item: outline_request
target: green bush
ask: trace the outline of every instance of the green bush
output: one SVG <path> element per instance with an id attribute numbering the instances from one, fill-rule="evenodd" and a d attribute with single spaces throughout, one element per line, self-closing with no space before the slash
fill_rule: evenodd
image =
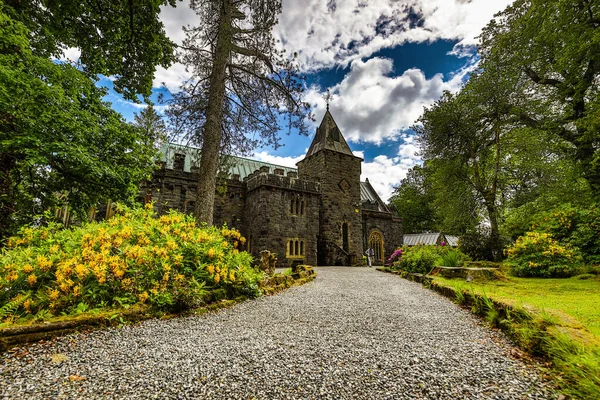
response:
<path id="1" fill-rule="evenodd" d="M 571 276 L 577 273 L 581 267 L 582 258 L 578 249 L 568 245 L 562 245 L 553 238 L 551 234 L 538 232 L 527 232 L 525 235 L 518 238 L 514 245 L 507 250 L 507 258 L 505 262 L 511 269 L 511 273 L 516 276 L 525 277 L 566 277 Z"/>
<path id="2" fill-rule="evenodd" d="M 34 315 L 40 313 L 76 313 L 85 309 L 124 307 L 138 303 L 145 303 L 156 309 L 181 309 L 195 306 L 201 303 L 208 289 L 221 288 L 234 295 L 256 296 L 262 273 L 251 267 L 252 257 L 247 253 L 237 251 L 237 246 L 245 241 L 237 231 L 226 228 L 198 228 L 193 218 L 174 211 L 157 218 L 150 205 L 144 209 L 119 208 L 118 215 L 106 221 L 89 223 L 75 229 L 63 229 L 58 225 L 22 229 L 20 235 L 10 239 L 7 246 L 0 254 L 0 304 L 16 304 L 17 308 L 11 311 L 12 315 Z"/>
<path id="3" fill-rule="evenodd" d="M 410 247 L 406 246 L 402 247 L 401 257 L 393 264 L 392 268 L 396 269 L 400 269 L 408 272 L 426 274 L 430 272 L 435 265 L 441 265 L 445 262 L 451 263 L 455 262 L 460 264 L 469 258 L 459 251 L 448 246 L 424 245 L 419 245 Z M 454 266 L 452 265 L 444 265 L 447 266 Z"/>
<path id="4" fill-rule="evenodd" d="M 439 258 L 435 261 L 434 266 L 458 267 L 462 267 L 464 263 L 468 257 L 464 255 L 464 254 L 457 250 L 451 249 L 441 253 Z"/>
<path id="5" fill-rule="evenodd" d="M 580 250 L 583 257 L 584 262 L 591 264 L 600 264 L 600 208 L 596 203 L 586 208 L 578 207 L 568 204 L 564 204 L 548 212 L 541 213 L 536 216 L 532 225 L 532 231 L 548 233 L 556 240 L 562 244 L 576 248 Z"/>

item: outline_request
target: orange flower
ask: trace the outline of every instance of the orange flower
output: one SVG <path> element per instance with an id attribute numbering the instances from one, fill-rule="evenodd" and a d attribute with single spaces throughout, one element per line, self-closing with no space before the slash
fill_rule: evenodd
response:
<path id="1" fill-rule="evenodd" d="M 52 301 L 55 301 L 59 298 L 60 294 L 60 293 L 56 288 L 49 293 L 49 296 Z"/>
<path id="2" fill-rule="evenodd" d="M 23 266 L 23 271 L 25 274 L 29 274 L 33 272 L 33 267 L 29 264 L 27 264 Z"/>
<path id="3" fill-rule="evenodd" d="M 147 300 L 149 296 L 147 292 L 145 291 L 137 295 L 139 302 L 143 303 Z"/>
<path id="4" fill-rule="evenodd" d="M 37 282 L 37 278 L 35 274 L 32 274 L 28 276 L 27 280 L 30 286 L 32 286 Z"/>

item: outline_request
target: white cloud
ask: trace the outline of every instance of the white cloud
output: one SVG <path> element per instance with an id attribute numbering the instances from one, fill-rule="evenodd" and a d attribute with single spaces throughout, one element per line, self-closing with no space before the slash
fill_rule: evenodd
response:
<path id="1" fill-rule="evenodd" d="M 71 47 L 64 50 L 62 56 L 58 59 L 61 61 L 75 63 L 78 61 L 81 55 L 81 52 L 79 48 Z"/>
<path id="2" fill-rule="evenodd" d="M 393 61 L 385 58 L 373 58 L 367 61 L 356 60 L 352 62 L 350 71 L 340 83 L 330 89 L 333 98 L 330 104 L 330 110 L 346 139 L 350 141 L 380 143 L 384 140 L 399 137 L 402 131 L 412 126 L 422 113 L 425 106 L 429 106 L 442 95 L 444 90 L 455 92 L 459 90 L 467 73 L 473 70 L 475 64 L 471 64 L 445 81 L 442 74 L 437 74 L 428 80 L 420 69 L 409 69 L 399 76 L 393 76 Z M 316 87 L 312 87 L 307 92 L 306 100 L 313 106 L 317 124 L 320 122 L 326 107 L 322 92 Z"/>
<path id="3" fill-rule="evenodd" d="M 164 86 L 172 92 L 178 92 L 182 83 L 191 77 L 191 73 L 186 70 L 185 66 L 179 63 L 175 63 L 170 67 L 168 69 L 158 66 L 154 76 L 153 85 L 156 88 Z"/>
<path id="4" fill-rule="evenodd" d="M 409 0 L 400 2 L 396 0 L 358 0 L 354 1 L 318 0 L 284 0 L 282 13 L 275 33 L 285 48 L 299 53 L 299 59 L 304 69 L 313 70 L 349 65 L 353 60 L 369 57 L 379 50 L 396 46 L 408 42 L 430 42 L 441 39 L 460 41 L 457 48 L 475 45 L 482 28 L 490 21 L 494 14 L 511 4 L 513 0 Z"/>
<path id="5" fill-rule="evenodd" d="M 422 162 L 421 158 L 418 155 L 418 148 L 414 143 L 414 136 L 406 134 L 402 135 L 402 143 L 399 147 L 398 152 L 396 157 L 389 157 L 385 155 L 376 156 L 372 161 L 362 163 L 362 169 L 361 180 L 365 181 L 368 177 L 370 183 L 381 197 L 384 202 L 388 202 L 394 190 L 406 176 L 409 169 Z"/>
<path id="6" fill-rule="evenodd" d="M 189 1 L 184 1 L 182 2 L 177 2 L 177 7 L 166 6 L 166 5 L 161 6 L 160 20 L 163 22 L 167 36 L 172 40 L 180 46 L 185 38 L 185 34 L 182 27 L 198 25 L 199 17 L 189 7 Z"/>
<path id="7" fill-rule="evenodd" d="M 257 160 L 273 164 L 292 168 L 296 168 L 296 163 L 305 158 L 305 154 L 308 150 L 307 148 L 302 155 L 295 157 L 288 157 L 278 156 L 270 154 L 266 151 L 263 151 L 255 153 L 253 158 Z"/>

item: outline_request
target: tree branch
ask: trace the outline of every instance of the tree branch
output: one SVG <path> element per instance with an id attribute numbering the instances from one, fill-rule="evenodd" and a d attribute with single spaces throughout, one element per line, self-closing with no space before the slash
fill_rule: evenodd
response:
<path id="1" fill-rule="evenodd" d="M 526 75 L 534 82 L 538 84 L 547 85 L 554 86 L 552 87 L 560 88 L 560 87 L 564 82 L 560 80 L 551 78 L 543 78 L 539 76 L 539 74 L 529 67 L 524 67 L 523 70 Z"/>
<path id="2" fill-rule="evenodd" d="M 275 70 L 271 61 L 266 55 L 255 50 L 244 48 L 233 44 L 231 50 L 232 51 L 238 54 L 245 55 L 245 56 L 254 57 L 261 60 L 270 70 L 274 74 Z"/>

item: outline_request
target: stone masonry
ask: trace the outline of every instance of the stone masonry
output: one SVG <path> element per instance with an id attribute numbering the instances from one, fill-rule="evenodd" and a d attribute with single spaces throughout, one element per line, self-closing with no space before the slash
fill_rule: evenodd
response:
<path id="1" fill-rule="evenodd" d="M 247 239 L 246 249 L 258 260 L 263 249 L 276 253 L 279 267 L 297 264 L 322 265 L 350 265 L 362 262 L 362 257 L 368 247 L 376 248 L 376 263 L 383 263 L 403 241 L 401 219 L 383 203 L 369 182 L 360 182 L 362 159 L 353 154 L 328 110 L 305 157 L 297 164 L 298 170 L 238 157 L 230 157 L 227 168 L 220 176 L 215 200 L 214 221 L 217 225 L 226 224 L 239 230 Z M 169 143 L 163 150 L 164 160 L 149 182 L 142 183 L 138 200 L 142 202 L 154 201 L 155 210 L 161 214 L 173 208 L 187 213 L 194 213 L 196 188 L 199 177 L 198 171 L 199 149 Z"/>

